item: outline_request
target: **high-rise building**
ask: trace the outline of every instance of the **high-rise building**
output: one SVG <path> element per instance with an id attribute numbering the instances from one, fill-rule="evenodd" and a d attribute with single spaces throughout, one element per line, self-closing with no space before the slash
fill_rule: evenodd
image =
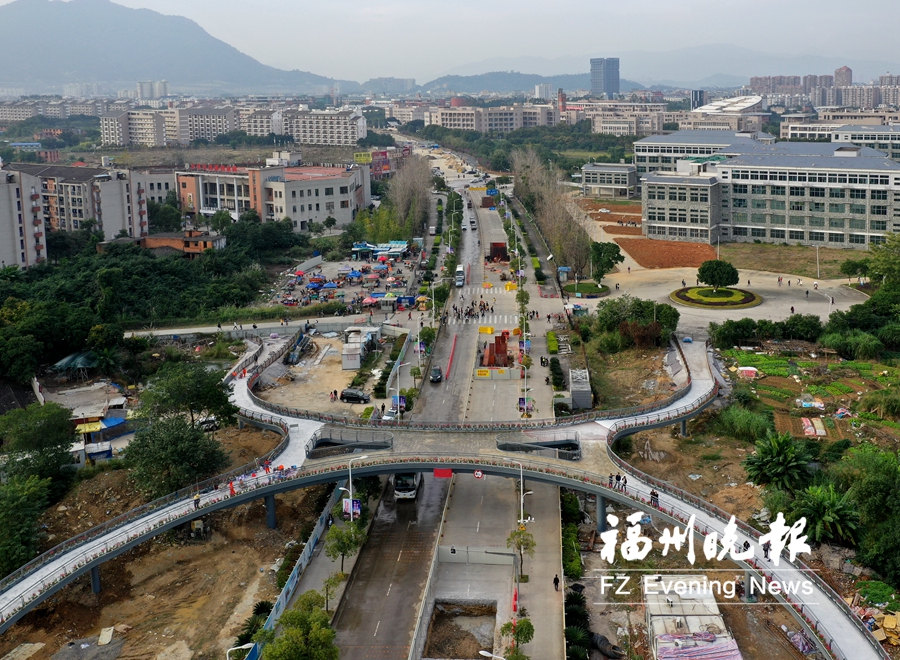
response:
<path id="1" fill-rule="evenodd" d="M 704 90 L 691 90 L 691 110 L 694 110 L 707 104 L 707 92 Z"/>
<path id="2" fill-rule="evenodd" d="M 534 97 L 538 99 L 545 100 L 551 100 L 551 85 L 547 83 L 535 85 Z"/>
<path id="3" fill-rule="evenodd" d="M 164 80 L 160 81 L 142 81 L 137 84 L 137 98 L 142 99 L 156 99 L 168 96 L 168 82 Z"/>
<path id="4" fill-rule="evenodd" d="M 590 60 L 591 70 L 591 95 L 597 97 L 603 95 L 611 98 L 620 91 L 619 67 L 619 58 L 593 58 Z"/>
<path id="5" fill-rule="evenodd" d="M 852 70 L 846 66 L 836 69 L 834 75 L 834 87 L 850 87 L 853 83 Z"/>

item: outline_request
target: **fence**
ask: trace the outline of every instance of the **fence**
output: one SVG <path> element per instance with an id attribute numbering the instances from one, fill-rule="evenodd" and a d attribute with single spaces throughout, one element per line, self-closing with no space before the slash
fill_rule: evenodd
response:
<path id="1" fill-rule="evenodd" d="M 323 427 L 314 432 L 307 442 L 306 449 L 306 456 L 309 457 L 321 444 L 330 443 L 341 447 L 354 448 L 387 449 L 393 449 L 393 434 L 385 432 L 366 429 Z"/>
<path id="2" fill-rule="evenodd" d="M 557 432 L 546 436 L 542 435 L 538 438 L 532 439 L 520 434 L 514 435 L 497 435 L 496 440 L 496 447 L 502 451 L 520 452 L 533 455 L 570 461 L 581 461 L 582 455 L 579 432 Z M 562 449 L 553 445 L 572 444 L 576 445 L 576 449 Z"/>

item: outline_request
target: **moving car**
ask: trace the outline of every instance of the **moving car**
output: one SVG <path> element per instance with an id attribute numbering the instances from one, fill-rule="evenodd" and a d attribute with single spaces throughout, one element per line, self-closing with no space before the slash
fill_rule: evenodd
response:
<path id="1" fill-rule="evenodd" d="M 340 401 L 350 403 L 369 403 L 371 397 L 359 389 L 348 388 L 343 390 L 340 394 Z"/>
<path id="2" fill-rule="evenodd" d="M 442 382 L 443 375 L 442 370 L 440 366 L 434 366 L 431 370 L 429 378 L 431 383 L 438 383 Z"/>
<path id="3" fill-rule="evenodd" d="M 398 408 L 392 406 L 390 409 L 385 411 L 381 418 L 384 421 L 394 421 L 400 419 L 400 414 Z"/>

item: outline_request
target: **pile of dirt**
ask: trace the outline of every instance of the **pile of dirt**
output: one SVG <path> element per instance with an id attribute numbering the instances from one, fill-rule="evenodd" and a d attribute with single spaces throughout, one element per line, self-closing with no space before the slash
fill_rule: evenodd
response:
<path id="1" fill-rule="evenodd" d="M 704 261 L 716 259 L 715 247 L 706 244 L 674 242 L 639 238 L 615 238 L 615 242 L 620 245 L 623 250 L 643 267 L 650 268 L 699 267 Z"/>

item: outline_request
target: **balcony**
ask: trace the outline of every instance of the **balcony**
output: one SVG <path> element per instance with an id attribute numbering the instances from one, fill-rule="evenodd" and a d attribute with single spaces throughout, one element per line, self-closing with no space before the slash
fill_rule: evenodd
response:
<path id="1" fill-rule="evenodd" d="M 143 195 L 145 191 L 143 188 L 139 188 L 137 191 L 138 196 L 139 195 Z"/>
<path id="2" fill-rule="evenodd" d="M 148 212 L 144 209 L 142 209 L 139 211 L 139 215 L 141 216 L 145 216 L 147 213 Z"/>
<path id="3" fill-rule="evenodd" d="M 33 205 L 31 209 L 31 212 L 36 214 L 41 212 L 41 206 L 37 205 Z"/>
<path id="4" fill-rule="evenodd" d="M 142 205 L 141 206 L 145 204 L 145 200 L 143 199 L 138 199 L 138 205 Z"/>
<path id="5" fill-rule="evenodd" d="M 38 240 L 42 238 L 43 236 L 43 232 L 41 231 L 36 231 L 34 234 L 36 240 Z"/>
<path id="6" fill-rule="evenodd" d="M 44 247 L 42 243 L 36 242 L 34 246 L 35 251 L 41 251 L 43 248 Z"/>
<path id="7" fill-rule="evenodd" d="M 31 196 L 31 200 L 34 201 L 40 198 L 40 194 L 36 192 L 32 192 Z"/>
<path id="8" fill-rule="evenodd" d="M 33 225 L 36 226 L 43 226 L 44 223 L 43 219 L 39 218 L 34 218 L 33 221 Z"/>

